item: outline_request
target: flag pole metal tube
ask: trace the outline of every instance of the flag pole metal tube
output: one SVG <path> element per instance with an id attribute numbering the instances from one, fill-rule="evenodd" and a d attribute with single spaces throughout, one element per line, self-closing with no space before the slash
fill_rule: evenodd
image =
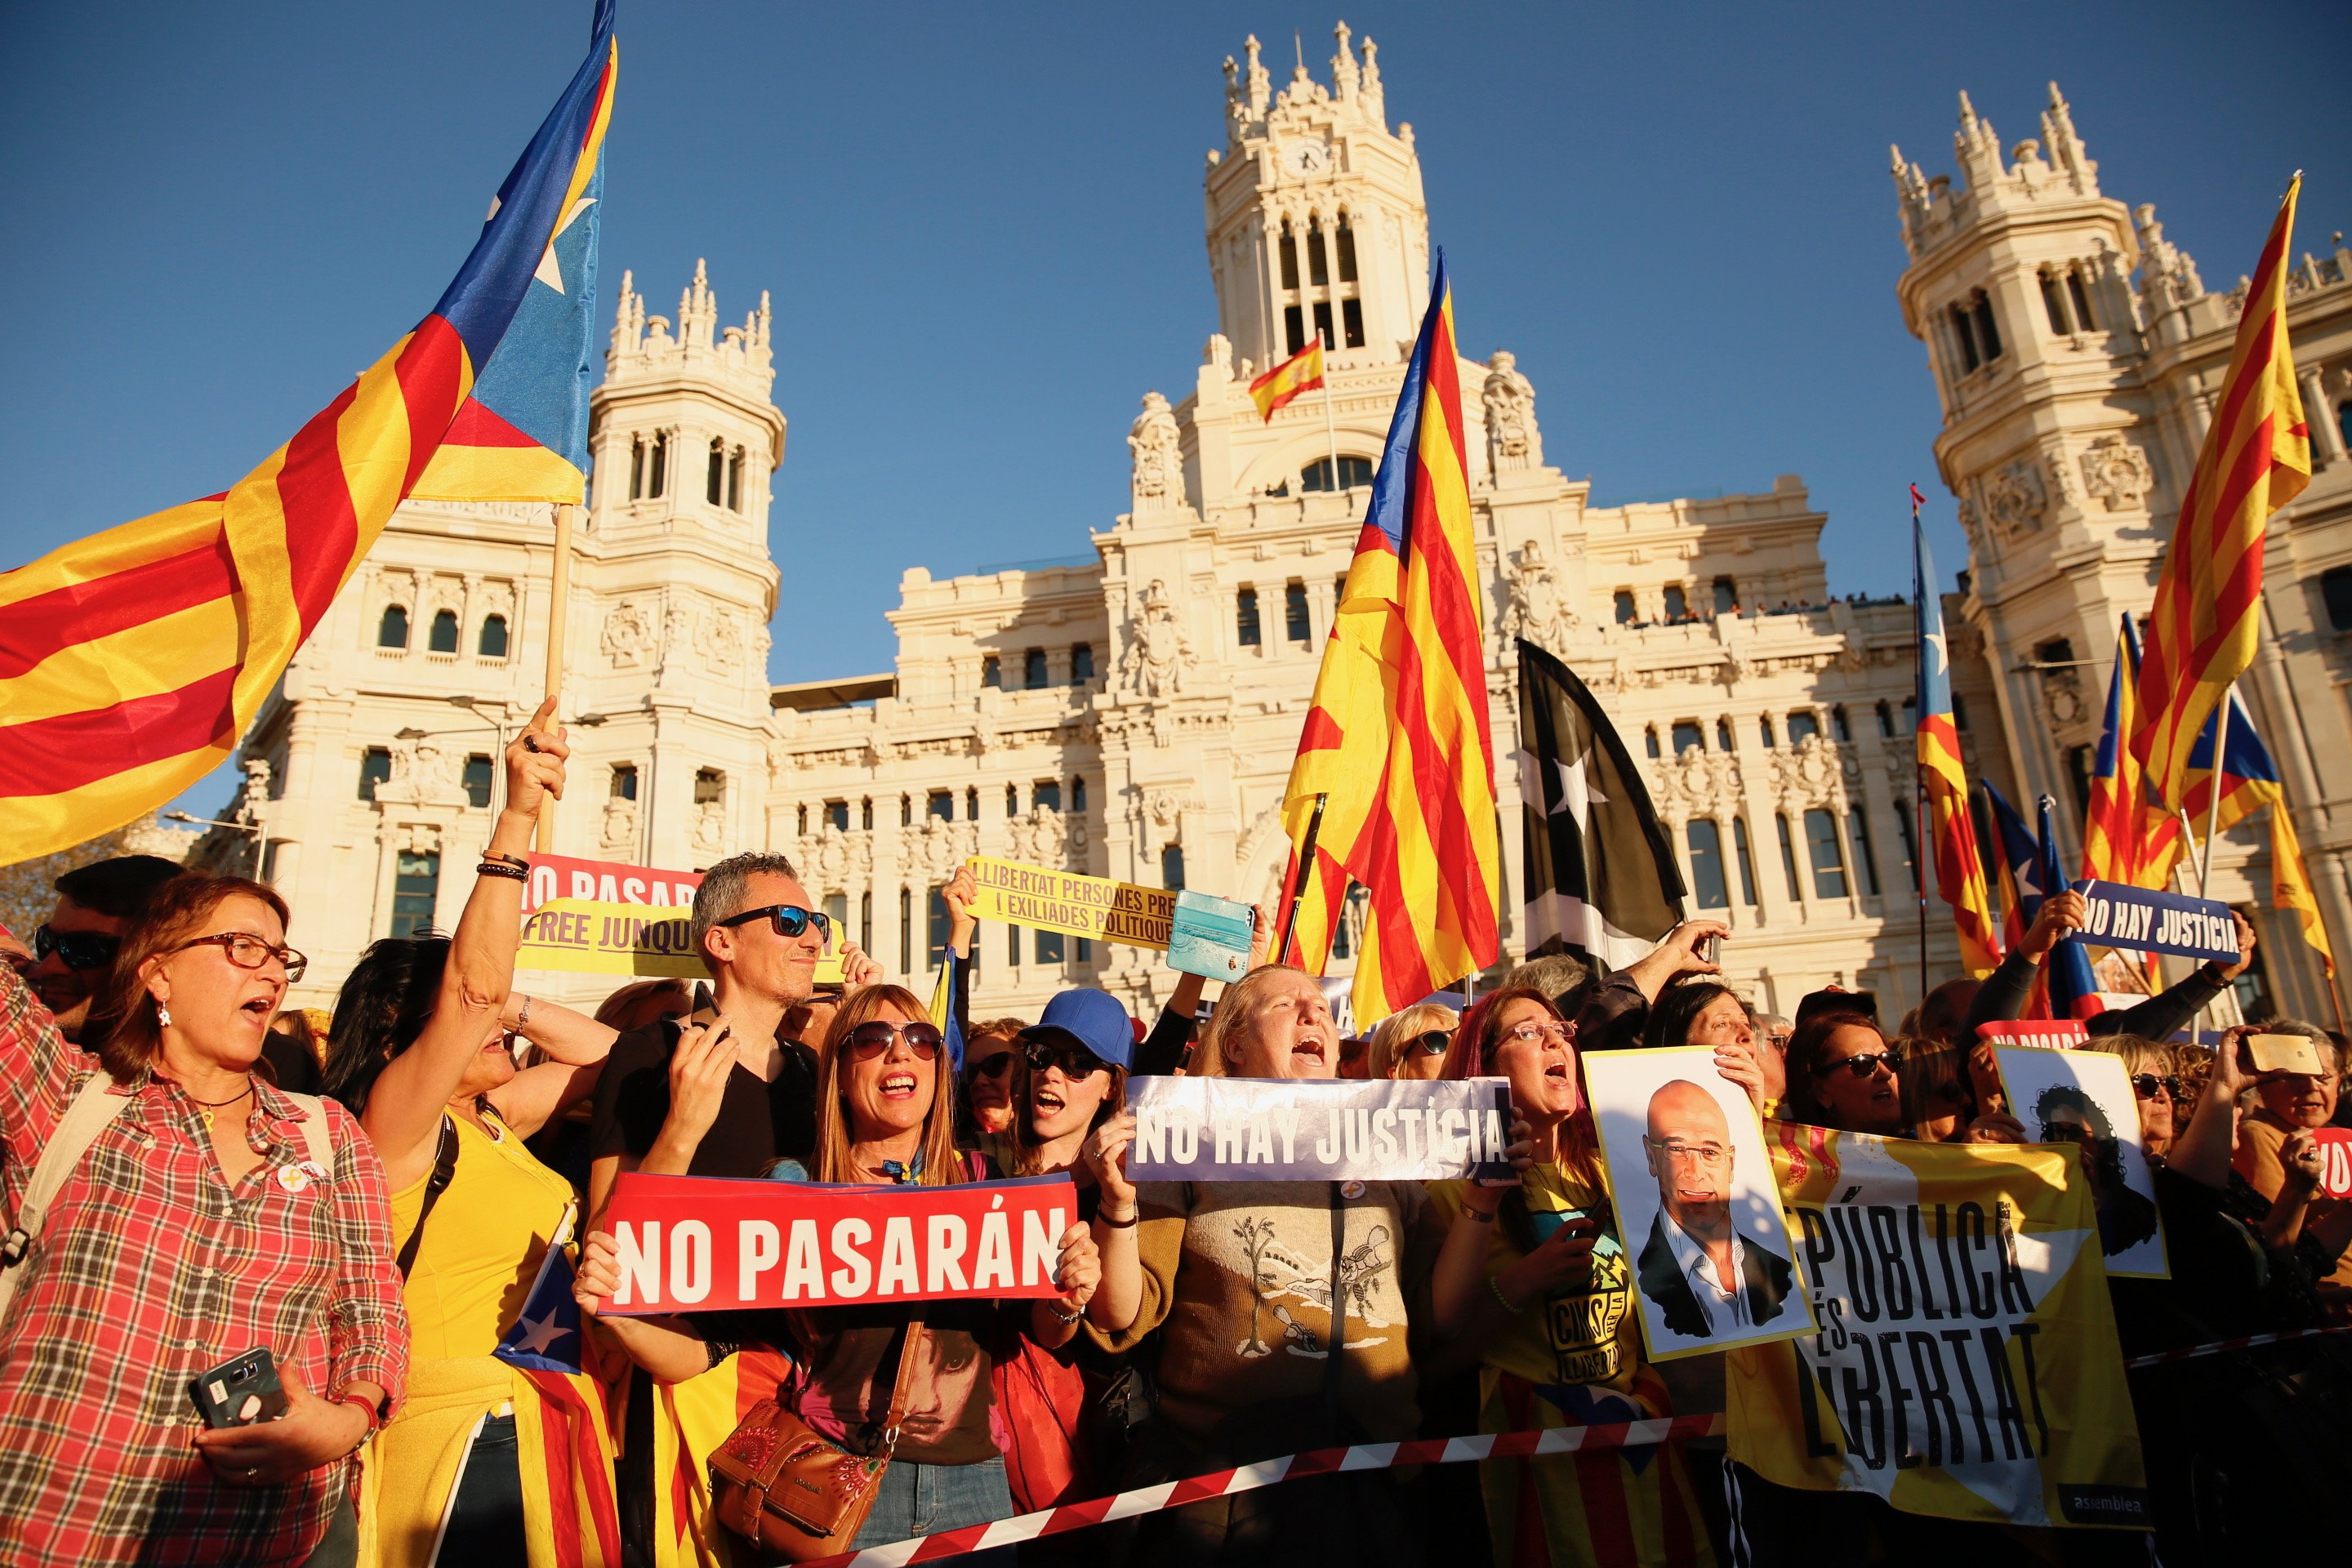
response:
<path id="1" fill-rule="evenodd" d="M 1322 377 L 1323 405 L 1326 417 L 1329 458 L 1331 465 L 1331 488 L 1334 493 L 1344 493 L 1336 439 L 1336 426 L 1332 401 L 1330 348 L 1327 342 L 1323 352 L 1324 372 Z"/>
<path id="2" fill-rule="evenodd" d="M 1275 962 L 1287 964 L 1290 961 L 1297 923 L 1302 904 L 1307 879 L 1312 873 L 1313 858 L 1328 800 L 1328 794 L 1319 793 L 1298 854 L 1298 871 L 1288 900 L 1281 938 Z"/>
<path id="3" fill-rule="evenodd" d="M 2209 812 L 2206 835 L 2200 863 L 2200 897 L 2210 897 L 2206 890 L 2218 822 L 2218 815 L 2226 765 L 2226 752 L 2234 689 L 2234 681 L 2223 691 L 2215 720 L 2215 733 L 2209 779 Z"/>
<path id="4" fill-rule="evenodd" d="M 566 637 L 573 531 L 578 507 L 569 504 L 558 504 L 554 509 L 554 540 L 549 624 L 543 693 L 550 698 L 558 694 L 562 681 Z M 540 854 L 552 853 L 555 802 L 550 797 L 542 797 L 537 819 L 535 845 Z"/>
<path id="5" fill-rule="evenodd" d="M 1916 709 L 1913 742 L 1915 756 L 1915 837 L 1913 848 L 1918 908 L 1918 939 L 1922 1007 L 1932 987 L 1928 959 L 1927 881 L 1929 848 L 1927 809 L 1927 778 L 1926 766 L 1918 761 L 1917 734 L 1925 721 L 1924 634 L 1924 605 L 1929 587 L 1917 570 L 1921 502 L 1915 484 L 1910 489 L 1915 552 L 1914 650 L 1915 654 L 1915 686 L 1921 706 Z"/>

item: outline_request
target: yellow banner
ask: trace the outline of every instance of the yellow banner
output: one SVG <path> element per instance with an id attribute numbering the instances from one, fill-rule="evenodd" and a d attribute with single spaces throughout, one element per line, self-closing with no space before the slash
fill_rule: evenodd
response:
<path id="1" fill-rule="evenodd" d="M 693 947 L 690 936 L 690 909 L 572 899 L 554 899 L 542 903 L 524 921 L 516 968 L 640 977 L 708 978 L 709 971 Z M 814 982 L 820 986 L 843 984 L 842 959 L 836 944 L 817 963 Z"/>
<path id="2" fill-rule="evenodd" d="M 1160 950 L 1168 948 L 1176 895 L 1173 891 L 978 856 L 971 863 L 979 889 L 973 913 L 981 918 Z"/>
<path id="3" fill-rule="evenodd" d="M 1768 1122 L 1775 1166 L 1819 1333 L 1727 1355 L 1729 1455 L 1781 1486 L 1874 1492 L 1906 1512 L 1961 1520 L 2147 1529 L 2150 1521 L 2136 1422 L 2112 1313 L 2091 1194 L 2073 1148 L 1927 1143 Z"/>

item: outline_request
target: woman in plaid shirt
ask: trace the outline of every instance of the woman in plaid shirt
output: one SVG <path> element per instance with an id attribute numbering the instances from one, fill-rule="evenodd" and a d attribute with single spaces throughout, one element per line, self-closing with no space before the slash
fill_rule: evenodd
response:
<path id="1" fill-rule="evenodd" d="M 190 876 L 168 884 L 122 942 L 97 1057 L 68 1043 L 13 972 L 0 967 L 0 1194 L 16 1213 L 44 1146 L 81 1087 L 103 1065 L 125 1103 L 80 1160 L 24 1261 L 15 1302 L 0 1331 L 0 1561 L 14 1565 L 114 1563 L 302 1563 L 345 1501 L 348 1459 L 386 1415 L 402 1384 L 408 1349 L 380 1160 L 354 1121 L 332 1101 L 310 1111 L 256 1070 L 268 1024 L 306 961 L 284 944 L 287 907 L 268 888 L 240 879 Z M 199 1419 L 188 1386 L 203 1372 L 257 1346 L 272 1352 L 290 1403 L 281 1420 L 208 1432 Z M 331 1157 L 324 1168 L 308 1153 L 301 1123 L 323 1113 Z"/>

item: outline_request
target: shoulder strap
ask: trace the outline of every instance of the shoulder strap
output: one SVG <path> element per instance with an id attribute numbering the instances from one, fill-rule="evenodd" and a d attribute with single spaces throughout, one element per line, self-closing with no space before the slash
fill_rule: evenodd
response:
<path id="1" fill-rule="evenodd" d="M 11 1228 L 0 1241 L 0 1321 L 4 1321 L 19 1277 L 15 1271 L 44 1228 L 47 1210 L 99 1135 L 131 1104 L 131 1097 L 113 1095 L 114 1079 L 102 1069 L 85 1081 L 42 1149 Z"/>
<path id="2" fill-rule="evenodd" d="M 926 1331 L 924 1310 L 919 1305 L 910 1320 L 902 1341 L 890 1403 L 886 1415 L 880 1447 L 880 1454 L 887 1458 L 895 1449 L 901 1424 L 908 1410 L 912 1375 L 921 1339 Z"/>
<path id="3" fill-rule="evenodd" d="M 1342 1357 L 1347 1304 L 1343 1286 L 1343 1269 L 1346 1248 L 1346 1216 L 1341 1183 L 1329 1184 L 1329 1215 L 1331 1252 L 1330 1308 L 1324 1385 L 1325 1411 L 1328 1431 L 1327 1441 L 1337 1445 L 1344 1440 L 1341 1435 L 1341 1397 Z"/>
<path id="4" fill-rule="evenodd" d="M 307 1159 L 331 1176 L 334 1168 L 334 1157 L 325 1106 L 321 1097 L 280 1089 L 280 1093 L 304 1111 L 304 1120 L 297 1124 Z"/>
<path id="5" fill-rule="evenodd" d="M 409 1276 L 416 1258 L 426 1223 L 441 1195 L 453 1180 L 458 1155 L 458 1141 L 452 1119 L 445 1112 L 441 1122 L 434 1166 L 421 1201 L 417 1221 L 398 1256 L 395 1264 L 404 1280 Z"/>

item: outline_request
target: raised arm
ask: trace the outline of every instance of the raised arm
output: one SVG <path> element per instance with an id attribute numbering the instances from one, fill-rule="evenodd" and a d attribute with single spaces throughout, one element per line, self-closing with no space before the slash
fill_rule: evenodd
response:
<path id="1" fill-rule="evenodd" d="M 566 1114 L 581 1100 L 593 1093 L 618 1031 L 586 1016 L 542 999 L 510 993 L 501 1015 L 502 1026 L 530 1040 L 546 1060 L 535 1062 L 488 1096 L 503 1121 L 525 1138 Z"/>
<path id="2" fill-rule="evenodd" d="M 520 936 L 523 877 L 480 872 L 454 935 L 434 1012 L 416 1040 L 386 1066 L 371 1091 L 363 1125 L 381 1153 L 391 1190 L 401 1190 L 427 1170 L 442 1115 L 468 1066 L 499 1023 L 509 992 Z M 521 872 L 533 840 L 541 801 L 562 796 L 567 748 L 562 729 L 552 722 L 558 699 L 551 695 L 506 752 L 507 795 L 483 863 Z"/>

